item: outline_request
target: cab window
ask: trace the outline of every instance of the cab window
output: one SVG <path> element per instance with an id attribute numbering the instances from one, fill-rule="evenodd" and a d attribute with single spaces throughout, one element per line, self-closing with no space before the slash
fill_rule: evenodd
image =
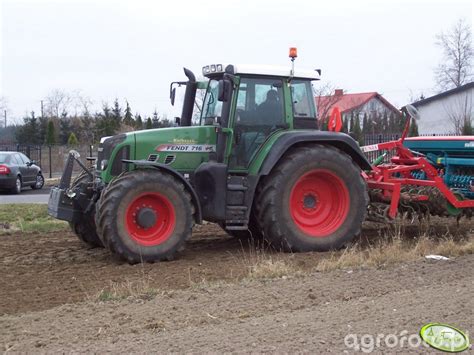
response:
<path id="1" fill-rule="evenodd" d="M 293 111 L 294 117 L 311 118 L 316 119 L 314 104 L 314 100 L 310 81 L 302 81 L 294 80 L 291 84 L 291 90 L 293 106 Z"/>

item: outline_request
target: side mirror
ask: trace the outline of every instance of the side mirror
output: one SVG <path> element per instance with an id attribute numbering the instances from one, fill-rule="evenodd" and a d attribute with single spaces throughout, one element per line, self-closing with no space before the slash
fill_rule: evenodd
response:
<path id="1" fill-rule="evenodd" d="M 420 119 L 420 115 L 418 110 L 412 105 L 409 104 L 405 106 L 405 109 L 408 115 L 415 120 L 419 120 Z"/>
<path id="2" fill-rule="evenodd" d="M 176 93 L 176 88 L 172 88 L 172 90 L 170 92 L 170 97 L 171 105 L 174 106 Z"/>
<path id="3" fill-rule="evenodd" d="M 175 124 L 178 126 L 180 126 L 181 119 L 179 118 L 181 117 L 175 117 Z"/>
<path id="4" fill-rule="evenodd" d="M 219 80 L 218 89 L 218 100 L 222 102 L 226 102 L 231 100 L 230 99 L 232 88 L 232 84 L 230 80 L 226 79 L 221 79 L 223 80 Z"/>

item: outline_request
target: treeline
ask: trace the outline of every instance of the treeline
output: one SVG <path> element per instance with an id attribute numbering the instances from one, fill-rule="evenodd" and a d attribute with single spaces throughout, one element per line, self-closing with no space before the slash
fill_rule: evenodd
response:
<path id="1" fill-rule="evenodd" d="M 69 114 L 64 108 L 59 114 L 58 110 L 47 110 L 46 114 L 38 116 L 35 112 L 31 112 L 28 116 L 23 118 L 24 124 L 17 126 L 14 130 L 14 136 L 17 143 L 24 144 L 43 144 L 47 145 L 60 144 L 66 144 L 73 145 L 81 143 L 86 144 L 92 144 L 96 143 L 104 136 L 111 136 L 120 133 L 136 130 L 157 128 L 173 126 L 173 123 L 165 117 L 159 117 L 158 113 L 155 111 L 152 116 L 142 117 L 139 113 L 134 114 L 127 100 L 122 108 L 117 98 L 111 107 L 106 103 L 104 103 L 100 112 L 90 113 L 87 107 L 79 114 Z"/>
<path id="2" fill-rule="evenodd" d="M 369 115 L 365 112 L 362 116 L 359 112 L 353 112 L 349 115 L 346 115 L 343 119 L 343 125 L 342 132 L 350 134 L 351 136 L 361 144 L 364 144 L 364 137 L 369 134 L 388 134 L 392 133 L 394 134 L 401 133 L 405 126 L 406 119 L 402 114 L 388 113 L 387 112 L 381 113 L 374 113 Z M 418 136 L 418 127 L 416 121 L 412 120 L 409 132 L 409 136 Z"/>

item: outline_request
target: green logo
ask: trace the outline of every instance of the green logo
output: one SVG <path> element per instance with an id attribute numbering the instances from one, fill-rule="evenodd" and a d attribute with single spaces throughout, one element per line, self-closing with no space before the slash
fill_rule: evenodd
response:
<path id="1" fill-rule="evenodd" d="M 448 352 L 460 352 L 468 349 L 470 345 L 468 336 L 458 329 L 450 325 L 438 323 L 430 323 L 423 326 L 420 331 L 420 336 L 427 344 L 436 349 Z"/>

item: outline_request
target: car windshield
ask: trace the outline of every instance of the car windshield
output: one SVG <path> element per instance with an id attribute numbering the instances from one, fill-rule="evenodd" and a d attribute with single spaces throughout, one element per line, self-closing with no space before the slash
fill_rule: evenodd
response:
<path id="1" fill-rule="evenodd" d="M 10 161 L 10 156 L 9 154 L 1 153 L 0 154 L 0 163 L 9 163 Z"/>
<path id="2" fill-rule="evenodd" d="M 217 100 L 218 96 L 218 80 L 210 80 L 205 97 L 202 108 L 201 125 L 211 124 L 215 123 L 216 119 L 221 116 L 222 102 Z"/>

